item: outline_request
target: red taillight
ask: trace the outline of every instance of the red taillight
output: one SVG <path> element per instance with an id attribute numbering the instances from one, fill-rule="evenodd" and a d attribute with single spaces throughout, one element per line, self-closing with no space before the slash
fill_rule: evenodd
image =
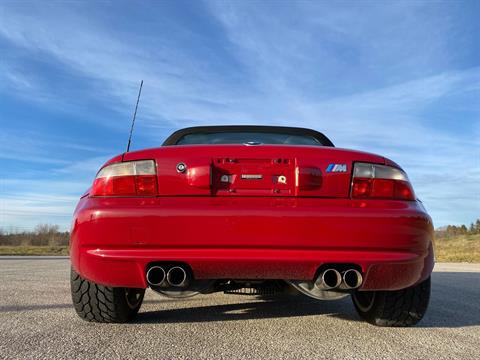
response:
<path id="1" fill-rule="evenodd" d="M 136 193 L 139 195 L 156 195 L 157 193 L 157 182 L 156 175 L 141 175 L 135 177 L 135 185 Z"/>
<path id="2" fill-rule="evenodd" d="M 369 197 L 369 196 L 371 192 L 371 179 L 354 178 L 352 186 L 352 197 Z"/>
<path id="3" fill-rule="evenodd" d="M 92 187 L 91 196 L 153 196 L 157 195 L 157 182 L 155 164 L 153 160 L 136 161 L 117 163 L 107 166 L 100 171 L 97 176 Z"/>
<path id="4" fill-rule="evenodd" d="M 406 200 L 415 200 L 415 196 L 412 188 L 405 173 L 399 169 L 388 166 L 374 164 L 356 163 L 354 169 L 351 194 L 353 198 L 376 198 Z"/>
<path id="5" fill-rule="evenodd" d="M 415 197 L 414 192 L 410 184 L 411 183 L 400 181 L 396 181 L 395 186 L 395 193 L 394 197 L 399 199 L 410 200 L 415 200 Z"/>

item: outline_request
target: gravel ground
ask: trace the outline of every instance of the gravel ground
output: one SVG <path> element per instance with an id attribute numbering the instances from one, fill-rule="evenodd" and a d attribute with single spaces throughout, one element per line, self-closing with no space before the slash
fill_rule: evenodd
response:
<path id="1" fill-rule="evenodd" d="M 72 309 L 69 286 L 69 263 L 67 259 L 0 258 L 0 359 L 27 358 L 110 358 L 210 359 L 217 358 L 281 359 L 360 358 L 425 359 L 480 358 L 480 264 L 437 264 L 433 277 L 431 305 L 423 321 L 414 328 L 378 328 L 363 322 L 357 316 L 349 298 L 331 302 L 320 302 L 301 297 L 283 297 L 273 301 L 266 301 L 253 297 L 218 294 L 196 297 L 185 300 L 169 300 L 148 291 L 140 313 L 135 323 L 123 325 L 87 323 L 78 318 Z"/>

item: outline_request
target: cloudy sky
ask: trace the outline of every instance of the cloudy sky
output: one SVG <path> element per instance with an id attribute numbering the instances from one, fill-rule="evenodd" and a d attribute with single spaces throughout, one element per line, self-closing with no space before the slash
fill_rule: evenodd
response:
<path id="1" fill-rule="evenodd" d="M 40 222 L 57 223 L 67 230 L 77 198 L 89 187 L 98 168 L 109 158 L 124 151 L 140 79 L 145 81 L 133 142 L 133 149 L 157 146 L 174 130 L 181 127 L 206 124 L 272 124 L 310 127 L 326 133 L 337 146 L 379 153 L 396 161 L 408 172 L 418 195 L 424 202 L 436 225 L 468 223 L 480 216 L 480 12 L 480 1 L 420 2 L 280 2 L 126 1 L 104 2 L 42 1 L 32 2 L 3 0 L 0 5 L 0 227 L 6 229 L 30 229 Z"/>

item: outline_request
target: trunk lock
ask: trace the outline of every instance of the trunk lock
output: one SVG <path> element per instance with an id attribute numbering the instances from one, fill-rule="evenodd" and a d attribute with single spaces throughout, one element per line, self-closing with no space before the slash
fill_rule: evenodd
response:
<path id="1" fill-rule="evenodd" d="M 177 164 L 176 167 L 177 172 L 182 173 L 184 173 L 186 171 L 187 167 L 185 163 L 181 162 Z"/>

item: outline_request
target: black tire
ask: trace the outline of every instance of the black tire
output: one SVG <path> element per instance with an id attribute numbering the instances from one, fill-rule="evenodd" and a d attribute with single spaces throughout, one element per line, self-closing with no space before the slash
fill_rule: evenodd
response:
<path id="1" fill-rule="evenodd" d="M 431 282 L 430 278 L 412 287 L 396 291 L 379 291 L 369 292 L 357 291 L 352 296 L 354 305 L 359 315 L 368 322 L 377 326 L 394 327 L 402 327 L 415 325 L 423 318 L 428 306 L 430 295 Z"/>
<path id="2" fill-rule="evenodd" d="M 79 317 L 87 321 L 106 323 L 124 323 L 130 321 L 137 315 L 143 300 L 145 289 L 108 287 L 94 283 L 83 278 L 71 268 L 71 291 L 74 308 Z"/>

